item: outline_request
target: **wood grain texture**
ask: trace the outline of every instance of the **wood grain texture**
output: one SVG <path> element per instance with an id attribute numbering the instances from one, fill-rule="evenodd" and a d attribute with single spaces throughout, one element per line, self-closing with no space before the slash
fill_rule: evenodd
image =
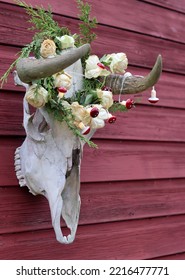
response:
<path id="1" fill-rule="evenodd" d="M 176 72 L 181 74 L 185 74 L 184 67 L 185 62 L 184 53 L 184 48 L 183 44 L 169 40 L 165 40 L 144 34 L 140 34 L 126 30 L 122 30 L 117 28 L 113 28 L 108 26 L 101 26 L 101 24 L 97 30 L 98 40 L 92 45 L 94 50 L 97 54 L 101 56 L 105 53 L 119 52 L 121 51 L 126 52 L 129 59 L 130 65 L 137 65 L 141 67 L 151 67 L 153 64 L 158 54 L 161 53 L 163 57 L 164 63 L 164 70 L 172 72 Z M 10 24 L 8 30 L 4 29 L 4 19 L 2 25 L 2 33 L 1 39 L 3 44 L 13 45 L 17 45 L 21 47 L 26 44 L 30 42 L 32 38 L 32 33 L 26 31 L 27 25 L 26 27 L 24 23 L 26 19 L 21 17 L 20 21 L 22 20 L 17 27 L 15 26 L 13 20 Z M 72 28 L 73 33 L 77 32 L 77 27 L 78 21 L 74 19 L 66 18 L 62 18 L 58 17 L 59 22 Z M 11 58 L 7 51 L 6 47 L 2 46 L 1 50 L 3 57 L 8 59 L 6 62 L 8 66 L 11 62 Z M 22 38 L 15 43 L 15 38 L 11 33 L 15 33 L 14 28 L 18 28 L 16 29 L 17 37 Z M 15 17 L 13 12 L 8 15 L 10 19 L 12 18 L 16 21 Z M 175 58 L 180 57 L 181 59 L 175 61 L 175 64 L 173 60 L 168 58 Z M 102 54 L 102 45 L 104 51 Z M 151 55 L 147 55 L 150 51 Z M 21 14 L 17 12 L 17 15 Z"/>
<path id="2" fill-rule="evenodd" d="M 8 135 L 17 136 L 25 135 L 24 129 L 22 124 L 23 122 L 23 103 L 22 105 L 23 99 L 23 94 L 20 93 L 22 92 L 9 92 L 3 93 L 5 92 L 0 92 L 0 135 L 4 135 L 4 136 Z"/>
<path id="3" fill-rule="evenodd" d="M 184 157 L 185 149 L 184 144 L 168 143 L 164 142 L 158 143 L 154 142 L 126 141 L 97 141 L 95 142 L 100 146 L 98 150 L 91 150 L 87 147 L 85 148 L 84 157 L 82 164 L 82 171 L 81 178 L 82 182 L 101 181 L 137 180 L 146 179 L 182 178 L 184 175 L 185 162 Z M 181 155 L 178 158 L 177 154 Z"/>
<path id="4" fill-rule="evenodd" d="M 159 81 L 156 86 L 157 94 L 160 100 L 159 102 L 154 105 L 152 105 L 147 101 L 151 93 L 151 88 L 141 94 L 131 95 L 122 95 L 120 99 L 134 98 L 137 107 L 137 103 L 147 105 L 151 108 L 161 107 L 165 107 L 177 109 L 185 109 L 185 98 L 184 100 L 185 95 L 184 91 L 185 83 L 184 75 L 179 75 L 171 73 L 163 72 L 161 76 Z M 3 89 L 0 89 L 0 101 L 1 99 L 0 105 L 7 102 L 10 103 L 10 106 L 17 106 L 18 115 L 22 114 L 22 106 L 21 104 L 25 91 L 24 87 L 16 86 L 14 85 L 13 76 L 14 75 L 10 74 L 8 79 L 8 83 L 4 83 Z M 141 75 L 145 76 L 149 73 L 150 69 L 129 66 L 128 71 L 135 75 Z M 0 69 L 2 75 L 7 69 L 5 61 L 0 53 L 0 60 L 3 62 L 0 65 L 1 71 Z M 10 108 L 3 108 L 8 112 Z M 115 101 L 119 97 L 114 96 Z M 12 111 L 12 115 L 16 112 Z M 177 112 L 177 113 L 181 114 L 181 111 Z M 16 104 L 12 103 L 16 102 Z"/>
<path id="5" fill-rule="evenodd" d="M 177 180 L 171 179 L 165 180 L 152 180 L 136 181 L 97 183 L 82 183 L 80 193 L 82 202 L 79 225 L 92 224 L 141 219 L 171 215 L 180 215 L 185 214 L 185 187 L 184 189 L 185 179 L 179 179 Z M 45 229 L 51 229 L 51 219 L 47 200 L 41 196 L 34 196 L 30 194 L 27 187 L 21 188 L 17 186 L 13 187 L 0 187 L 0 234 L 22 232 Z"/>
<path id="6" fill-rule="evenodd" d="M 22 100 L 24 93 L 24 88 L 14 86 L 13 75 L 10 75 L 8 82 L 0 92 L 0 259 L 180 259 L 184 259 L 185 245 L 184 235 L 185 225 L 185 157 L 184 134 L 185 116 L 184 112 L 185 104 L 184 92 L 185 82 L 185 61 L 184 50 L 185 36 L 183 28 L 185 21 L 185 14 L 184 1 L 162 0 L 131 1 L 89 0 L 92 5 L 92 14 L 97 16 L 99 23 L 97 31 L 99 37 L 92 45 L 92 51 L 101 57 L 104 53 L 123 52 L 127 54 L 129 61 L 128 71 L 137 75 L 147 75 L 159 53 L 163 55 L 163 72 L 160 80 L 156 87 L 160 101 L 155 105 L 150 105 L 147 100 L 150 94 L 150 90 L 133 97 L 141 102 L 135 108 L 126 113 L 117 113 L 117 122 L 113 125 L 107 125 L 96 133 L 93 139 L 100 149 L 96 150 L 85 147 L 81 173 L 81 195 L 82 203 L 79 226 L 75 242 L 69 246 L 60 245 L 55 239 L 54 232 L 52 228 L 49 209 L 47 200 L 43 197 L 30 194 L 27 188 L 18 187 L 14 169 L 14 150 L 23 143 L 25 134 L 22 124 Z M 16 56 L 21 47 L 32 40 L 33 32 L 27 32 L 28 23 L 26 13 L 14 4 L 12 0 L 0 1 L 0 76 L 4 73 Z M 61 5 L 61 1 L 56 0 L 51 2 L 54 13 L 54 18 L 62 25 L 68 25 L 74 34 L 77 30 L 79 21 L 76 16 L 75 0 L 65 1 L 65 5 Z M 41 0 L 30 0 L 29 3 L 35 5 L 47 5 L 47 1 Z M 131 96 L 126 96 L 121 99 L 125 99 Z"/>
<path id="7" fill-rule="evenodd" d="M 17 234 L 2 234 L 0 237 L 0 259 L 68 259 L 66 260 L 75 259 L 73 260 L 94 259 L 149 259 L 166 255 L 171 255 L 185 251 L 185 238 L 184 234 L 185 228 L 185 218 L 183 214 L 179 216 L 169 217 L 162 217 L 158 218 L 109 223 L 93 225 L 79 226 L 77 233 L 76 241 L 72 244 L 68 246 L 62 245 L 57 243 L 54 237 L 54 233 L 52 230 L 30 231 Z"/>
<path id="8" fill-rule="evenodd" d="M 110 140 L 98 140 L 94 141 L 98 146 L 98 149 L 93 149 L 86 146 L 84 150 L 84 154 L 82 163 L 81 178 L 81 182 L 98 182 L 121 181 L 131 180 L 154 179 L 179 178 L 184 178 L 185 160 L 185 148 L 184 143 L 180 143 L 177 145 L 176 143 L 156 142 L 117 140 L 118 141 Z M 0 168 L 1 186 L 17 185 L 14 169 L 14 162 L 13 158 L 15 149 L 22 144 L 23 138 L 4 138 L 0 140 Z"/>
<path id="9" fill-rule="evenodd" d="M 159 257 L 154 259 L 155 260 L 185 260 L 185 253 L 180 253 L 176 254 L 164 256 Z"/>
<path id="10" fill-rule="evenodd" d="M 175 108 L 161 107 L 161 102 L 165 104 L 165 97 L 162 90 L 159 87 L 158 94 L 160 100 L 158 104 L 154 105 L 150 105 L 147 99 L 150 96 L 148 91 L 137 97 L 137 94 L 134 98 L 136 102 L 136 107 L 124 113 L 118 113 L 120 112 L 113 113 L 116 115 L 117 119 L 116 123 L 112 125 L 107 124 L 103 129 L 99 130 L 95 133 L 94 138 L 128 140 L 130 139 L 135 140 L 144 140 L 167 141 L 184 141 L 184 132 L 181 128 L 185 123 L 185 115 L 183 109 L 179 110 Z M 25 136 L 24 128 L 22 124 L 23 118 L 23 113 L 22 104 L 24 93 L 22 92 L 8 92 L 2 91 L 0 95 L 0 135 Z M 185 101 L 181 102 L 180 93 L 179 95 L 179 105 L 184 106 Z M 133 98 L 133 96 L 122 96 L 123 100 L 129 97 Z M 166 92 L 166 97 L 170 97 Z M 115 100 L 119 98 L 116 95 Z M 171 106 L 173 105 L 172 100 L 171 101 Z M 149 114 L 151 118 L 147 118 Z M 166 102 L 166 105 L 170 103 Z"/>
<path id="11" fill-rule="evenodd" d="M 149 0 L 148 3 L 134 0 L 124 1 L 115 0 L 114 2 L 110 0 L 104 0 L 100 1 L 92 0 L 88 1 L 92 7 L 92 17 L 96 16 L 99 23 L 119 28 L 150 35 L 179 42 L 185 42 L 185 39 L 183 27 L 185 23 L 184 14 L 178 14 L 178 18 L 176 12 L 168 9 L 162 9 L 156 5 L 151 5 Z M 1 17 L 0 26 L 4 27 L 2 34 L 2 36 L 6 36 L 9 41 L 10 36 L 8 36 L 9 26 L 11 26 L 11 14 L 14 13 L 14 16 L 16 24 L 13 28 L 17 36 L 18 27 L 22 28 L 27 26 L 21 24 L 24 19 L 26 23 L 26 16 L 22 17 L 25 14 L 21 8 L 12 5 L 8 5 L 0 2 Z M 77 18 L 79 11 L 77 10 L 75 0 L 71 1 L 65 1 L 65 5 L 61 5 L 62 2 L 58 0 L 51 3 L 52 11 L 57 14 Z M 39 6 L 41 5 L 47 9 L 48 7 L 48 2 L 41 0 L 32 0 L 28 2 L 34 6 Z M 10 20 L 5 27 L 6 17 L 9 16 Z M 137 25 L 134 23 L 137 16 Z M 14 36 L 15 43 L 16 45 L 16 35 Z M 14 1 L 6 1 L 10 3 Z"/>
<path id="12" fill-rule="evenodd" d="M 151 3 L 155 5 L 160 5 L 158 6 L 163 7 L 174 10 L 174 11 L 179 12 L 184 14 L 185 12 L 184 0 L 180 0 L 176 1 L 172 0 L 165 1 L 167 0 L 147 0 L 143 1 L 141 0 L 139 1 Z"/>

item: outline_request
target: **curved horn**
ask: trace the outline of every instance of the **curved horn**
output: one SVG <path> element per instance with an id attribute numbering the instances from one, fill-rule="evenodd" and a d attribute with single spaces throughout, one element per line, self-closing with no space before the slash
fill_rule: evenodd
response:
<path id="1" fill-rule="evenodd" d="M 90 50 L 90 46 L 89 44 L 85 44 L 79 48 L 75 48 L 67 50 L 59 55 L 56 56 L 52 58 L 48 58 L 44 59 L 43 58 L 37 59 L 23 58 L 19 60 L 18 61 L 16 66 L 18 75 L 21 81 L 25 83 L 30 83 L 31 81 L 51 76 L 52 75 L 59 72 L 67 67 L 71 65 L 79 59 L 86 55 L 89 51 Z"/>
<path id="2" fill-rule="evenodd" d="M 159 55 L 152 70 L 151 71 L 146 77 L 136 76 L 129 76 L 125 77 L 124 75 L 112 74 L 106 77 L 105 85 L 112 88 L 113 94 L 132 94 L 144 91 L 155 84 L 156 84 L 161 74 L 162 70 L 162 59 L 161 55 Z"/>

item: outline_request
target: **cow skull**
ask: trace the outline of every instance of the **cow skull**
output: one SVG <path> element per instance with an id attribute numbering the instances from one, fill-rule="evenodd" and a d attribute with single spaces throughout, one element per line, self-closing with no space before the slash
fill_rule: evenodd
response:
<path id="1" fill-rule="evenodd" d="M 15 154 L 15 165 L 16 175 L 19 181 L 20 186 L 27 186 L 32 194 L 36 195 L 40 194 L 45 196 L 48 200 L 51 214 L 52 224 L 56 235 L 56 239 L 61 243 L 68 244 L 74 241 L 78 223 L 81 203 L 79 194 L 80 188 L 80 165 L 84 143 L 80 138 L 74 135 L 65 122 L 59 122 L 43 108 L 38 108 L 34 114 L 30 114 L 29 105 L 24 97 L 23 105 L 24 111 L 24 118 L 23 123 L 26 133 L 26 137 L 21 147 L 17 148 Z M 68 72 L 73 72 L 73 83 L 71 89 L 67 92 L 68 96 L 72 96 L 77 91 L 82 88 L 83 79 L 81 61 L 80 59 L 89 52 L 90 46 L 86 44 L 78 48 L 70 49 L 55 57 L 46 59 L 20 59 L 17 65 L 17 71 L 14 79 L 16 84 L 21 85 L 28 89 L 31 82 L 37 79 L 48 77 L 64 69 Z M 105 85 L 110 86 L 114 94 L 121 93 L 134 93 L 143 91 L 152 86 L 157 82 L 161 73 L 162 65 L 162 61 L 161 56 L 159 56 L 152 70 L 148 76 L 144 77 L 128 75 L 111 75 L 106 78 Z M 61 216 L 70 230 L 69 236 L 64 236 L 61 229 Z M 87 136 L 92 137 L 93 132 Z"/>

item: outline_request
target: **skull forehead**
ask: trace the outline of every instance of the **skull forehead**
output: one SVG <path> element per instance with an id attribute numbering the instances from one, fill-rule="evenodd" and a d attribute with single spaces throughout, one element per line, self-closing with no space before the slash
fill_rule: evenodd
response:
<path id="1" fill-rule="evenodd" d="M 71 131 L 66 123 L 67 122 L 60 122 L 55 119 L 53 115 L 49 114 L 48 113 L 44 108 L 39 108 L 41 109 L 37 109 L 37 113 L 34 117 L 34 123 L 38 123 L 35 119 L 38 117 L 43 126 L 43 118 L 45 122 L 45 128 L 47 124 L 48 129 L 46 129 L 43 131 L 39 131 L 39 124 L 36 126 L 32 124 L 27 126 L 26 130 L 28 135 L 27 136 L 31 136 L 34 140 L 32 144 L 35 151 L 37 154 L 40 150 L 44 151 L 47 147 L 48 154 L 49 153 L 51 148 L 53 152 L 59 151 L 66 158 L 71 158 L 72 154 L 72 150 L 81 147 L 81 143 L 79 139 L 75 136 L 72 130 Z M 41 139 L 41 141 L 37 141 L 37 139 Z M 37 138 L 34 137 L 38 134 Z M 42 118 L 39 116 L 42 115 Z"/>
<path id="2" fill-rule="evenodd" d="M 72 85 L 65 95 L 65 97 L 69 98 L 70 97 L 74 96 L 74 93 L 79 90 L 82 89 L 83 83 L 83 70 L 81 62 L 81 60 L 78 60 L 78 61 L 74 63 L 65 69 L 64 71 L 70 75 L 71 75 L 72 79 Z"/>

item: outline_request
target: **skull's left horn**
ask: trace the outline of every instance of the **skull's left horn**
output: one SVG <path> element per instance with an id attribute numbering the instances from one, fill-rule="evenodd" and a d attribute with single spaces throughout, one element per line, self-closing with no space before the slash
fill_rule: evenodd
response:
<path id="1" fill-rule="evenodd" d="M 25 58 L 19 59 L 16 66 L 18 75 L 21 81 L 25 83 L 29 83 L 35 80 L 48 77 L 52 75 L 61 71 L 74 63 L 79 59 L 80 59 L 87 54 L 90 50 L 90 46 L 89 44 L 85 44 L 80 47 L 67 50 L 59 55 L 56 56 L 52 58 L 41 59 L 35 59 Z"/>
<path id="2" fill-rule="evenodd" d="M 127 76 L 115 74 L 110 74 L 112 75 L 107 76 L 105 83 L 106 86 L 111 87 L 113 94 L 132 94 L 136 93 L 141 92 L 156 84 L 161 74 L 162 70 L 162 59 L 161 55 L 159 55 L 150 73 L 145 77 L 131 75 Z"/>

